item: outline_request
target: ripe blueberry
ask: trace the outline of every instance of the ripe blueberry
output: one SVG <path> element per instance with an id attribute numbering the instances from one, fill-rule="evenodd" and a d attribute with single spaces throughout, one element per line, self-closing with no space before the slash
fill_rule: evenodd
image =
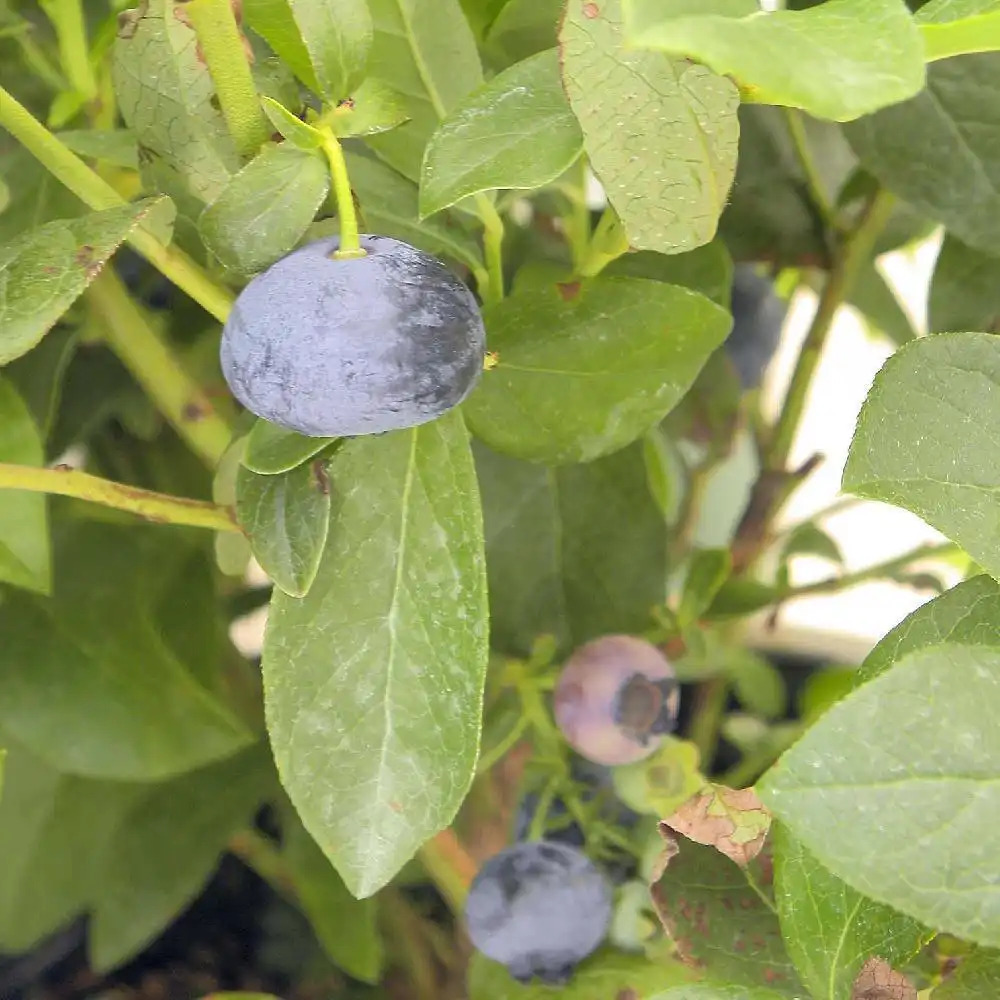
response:
<path id="1" fill-rule="evenodd" d="M 777 347 L 787 310 L 787 303 L 776 294 L 770 280 L 757 272 L 752 265 L 740 264 L 735 267 L 731 299 L 731 310 L 733 317 L 733 327 L 725 343 L 725 349 L 738 373 L 745 389 L 753 388 L 760 384 L 763 374 Z"/>
<path id="2" fill-rule="evenodd" d="M 564 665 L 554 692 L 554 711 L 557 724 L 572 747 L 583 756 L 597 763 L 612 766 L 634 762 L 651 754 L 661 741 L 660 737 L 674 729 L 679 705 L 679 689 L 673 668 L 660 651 L 648 642 L 629 636 L 606 636 L 590 642 L 576 650 Z"/>
<path id="3" fill-rule="evenodd" d="M 415 426 L 430 421 L 460 403 L 474 386 L 483 368 L 485 332 L 474 295 L 441 262 L 413 247 L 383 236 L 361 236 L 364 258 L 334 259 L 340 238 L 323 239 L 296 250 L 253 279 L 240 294 L 224 327 L 221 351 L 222 370 L 236 398 L 252 412 L 276 424 L 312 436 L 353 436 Z"/>
<path id="4" fill-rule="evenodd" d="M 564 844 L 537 841 L 513 845 L 486 861 L 473 881 L 466 901 L 465 918 L 470 939 L 479 951 L 506 966 L 513 977 L 525 983 L 535 977 L 549 983 L 566 982 L 576 964 L 593 952 L 605 937 L 612 914 L 612 894 L 608 882 L 592 862 L 581 852 Z"/>

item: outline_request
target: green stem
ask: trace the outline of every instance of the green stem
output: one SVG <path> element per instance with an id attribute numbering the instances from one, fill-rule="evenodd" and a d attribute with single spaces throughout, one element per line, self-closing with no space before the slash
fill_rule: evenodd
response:
<path id="1" fill-rule="evenodd" d="M 625 254 L 629 248 L 628 239 L 615 210 L 608 205 L 601 217 L 591 239 L 586 253 L 577 270 L 580 277 L 593 277 L 600 273 L 608 264 Z"/>
<path id="2" fill-rule="evenodd" d="M 919 561 L 959 555 L 963 552 L 960 546 L 950 542 L 943 543 L 930 543 L 916 548 L 899 556 L 857 571 L 818 581 L 814 583 L 792 588 L 780 594 L 775 602 L 782 602 L 807 596 L 836 593 L 870 581 L 887 577 Z"/>
<path id="3" fill-rule="evenodd" d="M 833 228 L 835 216 L 833 209 L 812 155 L 805 130 L 801 112 L 794 108 L 783 108 L 787 125 L 793 145 L 804 174 L 809 194 L 824 223 L 829 227 Z"/>
<path id="4" fill-rule="evenodd" d="M 98 211 L 122 205 L 126 202 L 112 187 L 80 158 L 66 147 L 0 85 L 0 126 L 7 130 L 56 178 L 90 208 Z M 127 241 L 157 269 L 222 323 L 226 320 L 234 297 L 230 291 L 216 282 L 189 257 L 177 248 L 165 246 L 143 228 L 137 228 Z"/>
<path id="5" fill-rule="evenodd" d="M 505 757 L 522 738 L 528 727 L 528 719 L 522 715 L 509 732 L 489 751 L 482 754 L 477 764 L 477 773 L 483 773 L 490 770 L 501 760 Z"/>
<path id="6" fill-rule="evenodd" d="M 213 469 L 218 463 L 233 437 L 230 428 L 215 410 L 203 390 L 175 358 L 113 270 L 106 268 L 92 283 L 86 294 L 100 317 L 106 341 L 189 446 Z"/>
<path id="7" fill-rule="evenodd" d="M 321 130 L 322 138 L 322 148 L 328 160 L 332 184 L 337 205 L 340 233 L 340 244 L 333 256 L 338 259 L 353 259 L 366 256 L 366 252 L 360 245 L 359 229 L 356 209 L 345 158 L 339 141 L 330 128 L 326 127 Z"/>
<path id="8" fill-rule="evenodd" d="M 485 290 L 484 298 L 487 303 L 494 303 L 501 301 L 504 296 L 504 273 L 502 247 L 504 236 L 504 223 L 490 200 L 482 193 L 476 196 L 476 204 L 479 215 L 484 227 L 484 254 L 489 280 Z"/>
<path id="9" fill-rule="evenodd" d="M 297 893 L 293 876 L 278 848 L 270 839 L 254 830 L 245 829 L 232 836 L 227 845 L 228 849 L 277 891 L 281 895 L 293 903 L 297 903 Z"/>
<path id="10" fill-rule="evenodd" d="M 717 748 L 722 717 L 728 693 L 728 684 L 725 678 L 717 677 L 701 683 L 697 691 L 695 708 L 689 731 L 689 739 L 698 747 L 703 771 L 708 773 Z"/>
<path id="11" fill-rule="evenodd" d="M 256 90 L 242 36 L 236 21 L 230 0 L 189 0 L 184 9 L 197 36 L 200 49 L 210 72 L 221 110 L 238 151 L 242 156 L 251 156 L 268 139 L 269 131 Z"/>
<path id="12" fill-rule="evenodd" d="M 15 36 L 23 58 L 31 72 L 46 84 L 50 89 L 58 92 L 66 88 L 67 83 L 60 73 L 49 59 L 47 53 L 31 38 L 30 29 L 19 32 Z"/>
<path id="13" fill-rule="evenodd" d="M 54 27 L 58 41 L 62 68 L 72 87 L 89 102 L 97 96 L 98 88 L 95 73 L 90 61 L 86 29 L 81 0 L 43 0 L 41 6 Z"/>
<path id="14" fill-rule="evenodd" d="M 153 522 L 210 529 L 218 531 L 239 533 L 240 529 L 231 510 L 211 503 L 168 495 L 104 479 L 69 467 L 41 468 L 0 463 L 0 488 L 59 495 L 88 501 L 137 515 Z"/>

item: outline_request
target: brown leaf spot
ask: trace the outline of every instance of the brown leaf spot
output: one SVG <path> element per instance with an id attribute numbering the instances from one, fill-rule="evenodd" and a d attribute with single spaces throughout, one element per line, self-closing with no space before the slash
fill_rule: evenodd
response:
<path id="1" fill-rule="evenodd" d="M 640 1000 L 639 994 L 632 987 L 625 987 L 617 991 L 615 998 L 615 1000 Z"/>
<path id="2" fill-rule="evenodd" d="M 355 102 L 353 98 L 348 97 L 338 101 L 336 107 L 339 109 L 343 109 L 349 111 L 354 110 L 355 106 Z"/>
<path id="3" fill-rule="evenodd" d="M 186 421 L 197 422 L 207 416 L 210 411 L 208 404 L 200 400 L 190 400 L 183 406 L 181 414 L 182 418 Z"/>
<path id="4" fill-rule="evenodd" d="M 740 865 L 744 867 L 761 852 L 770 824 L 770 815 L 752 788 L 736 790 L 723 786 L 710 784 L 689 800 L 662 823 L 697 843 L 713 847 Z"/>
<path id="5" fill-rule="evenodd" d="M 403 807 L 398 801 L 394 800 L 390 800 L 388 803 L 389 807 L 395 812 L 401 814 L 403 811 Z"/>
<path id="6" fill-rule="evenodd" d="M 582 12 L 585 17 L 589 19 L 594 19 L 600 16 L 600 10 L 598 4 L 591 2 L 583 3 Z"/>
<path id="7" fill-rule="evenodd" d="M 94 247 L 88 244 L 83 244 L 77 251 L 74 258 L 77 265 L 84 269 L 88 281 L 93 280 L 102 268 L 103 262 L 96 257 Z"/>
<path id="8" fill-rule="evenodd" d="M 862 967 L 852 987 L 851 1000 L 917 1000 L 917 990 L 905 975 L 893 969 L 883 958 L 874 957 L 867 960 Z"/>
<path id="9" fill-rule="evenodd" d="M 581 287 L 580 282 L 571 282 L 561 283 L 556 283 L 556 289 L 561 298 L 565 301 L 571 301 L 578 297 Z"/>

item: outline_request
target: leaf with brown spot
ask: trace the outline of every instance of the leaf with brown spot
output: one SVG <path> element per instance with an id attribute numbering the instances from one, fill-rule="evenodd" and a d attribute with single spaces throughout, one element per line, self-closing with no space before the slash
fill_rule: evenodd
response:
<path id="1" fill-rule="evenodd" d="M 660 862 L 661 876 L 653 881 L 649 890 L 657 913 L 683 962 L 701 969 L 709 979 L 752 988 L 766 987 L 780 995 L 799 998 L 805 993 L 783 944 L 777 918 L 765 888 L 768 878 L 763 855 L 742 868 L 714 849 L 685 841 L 677 845 L 668 832 L 664 835 L 672 855 Z"/>
<path id="2" fill-rule="evenodd" d="M 73 219 L 53 221 L 33 229 L 0 248 L 0 366 L 18 357 L 34 347 L 92 281 L 108 259 L 144 216 L 168 202 L 167 198 L 156 198 L 92 213 Z"/>
<path id="3" fill-rule="evenodd" d="M 752 788 L 737 790 L 710 783 L 662 822 L 667 826 L 697 843 L 713 847 L 741 866 L 745 866 L 759 854 L 764 844 L 771 822 L 771 814 L 761 802 Z"/>
<path id="4" fill-rule="evenodd" d="M 917 990 L 906 976 L 892 968 L 887 962 L 880 958 L 871 958 L 865 962 L 852 987 L 851 1000 L 917 1000 Z"/>

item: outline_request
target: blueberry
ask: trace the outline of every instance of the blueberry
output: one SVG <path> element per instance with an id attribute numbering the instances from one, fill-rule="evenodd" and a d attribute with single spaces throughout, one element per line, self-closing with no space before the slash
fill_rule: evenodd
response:
<path id="1" fill-rule="evenodd" d="M 278 425 L 312 436 L 353 436 L 415 426 L 430 421 L 460 403 L 478 380 L 483 365 L 485 333 L 476 300 L 467 287 L 436 259 L 404 243 L 382 236 L 361 236 L 364 258 L 339 259 L 332 257 L 340 238 L 323 239 L 296 250 L 253 279 L 241 293 L 224 328 L 221 352 L 222 370 L 235 396 L 250 411 Z"/>
<path id="2" fill-rule="evenodd" d="M 485 862 L 470 887 L 465 910 L 466 927 L 473 944 L 483 954 L 505 965 L 513 977 L 523 982 L 536 978 L 549 983 L 565 983 L 578 963 L 594 951 L 606 935 L 612 915 L 612 894 L 609 884 L 594 864 L 582 852 L 562 844 L 538 841 L 511 846 Z"/>
<path id="3" fill-rule="evenodd" d="M 753 265 L 740 264 L 735 267 L 731 298 L 731 310 L 733 317 L 733 327 L 725 343 L 725 349 L 738 373 L 744 388 L 753 388 L 760 384 L 764 372 L 778 345 L 787 310 L 787 303 L 776 294 L 770 280 L 756 271 Z"/>
<path id="4" fill-rule="evenodd" d="M 606 636 L 588 643 L 576 650 L 564 665 L 554 692 L 554 711 L 557 724 L 572 747 L 583 756 L 599 764 L 614 766 L 634 762 L 651 754 L 661 742 L 661 736 L 675 729 L 679 700 L 679 689 L 673 668 L 660 651 L 648 642 L 629 636 Z"/>

